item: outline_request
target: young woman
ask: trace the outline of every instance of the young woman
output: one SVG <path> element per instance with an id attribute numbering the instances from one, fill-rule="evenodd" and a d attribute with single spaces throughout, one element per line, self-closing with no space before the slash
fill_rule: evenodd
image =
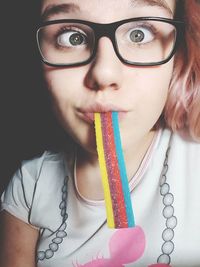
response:
<path id="1" fill-rule="evenodd" d="M 46 151 L 40 156 L 28 161 L 23 161 L 20 169 L 16 172 L 2 197 L 0 266 L 9 267 L 45 266 L 70 267 L 171 266 L 175 267 L 182 266 L 200 266 L 199 244 L 200 240 L 200 192 L 200 146 L 197 141 L 200 140 L 200 64 L 199 42 L 200 38 L 199 3 L 194 0 L 147 0 L 123 0 L 102 0 L 81 0 L 42 0 L 40 10 L 41 20 L 36 31 L 36 37 L 41 58 L 44 81 L 51 99 L 52 108 L 58 121 L 71 139 L 71 145 L 63 144 L 63 149 L 58 152 Z M 107 227 L 103 192 L 96 148 L 94 124 L 94 113 L 114 112 L 118 112 L 122 142 L 136 225 L 134 228 L 111 229 Z"/>

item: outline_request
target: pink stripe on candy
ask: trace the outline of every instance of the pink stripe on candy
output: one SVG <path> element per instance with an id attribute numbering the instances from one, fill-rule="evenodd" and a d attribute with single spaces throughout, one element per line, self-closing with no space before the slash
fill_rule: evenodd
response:
<path id="1" fill-rule="evenodd" d="M 123 190 L 121 180 L 120 173 L 117 156 L 116 154 L 116 150 L 114 138 L 114 134 L 112 124 L 112 114 L 110 113 L 101 113 L 101 117 L 102 129 L 103 137 L 104 149 L 106 161 L 106 165 L 107 169 L 110 188 L 111 197 L 112 201 L 114 217 L 115 225 L 116 228 L 128 227 L 128 223 L 127 218 L 124 198 L 123 194 Z"/>

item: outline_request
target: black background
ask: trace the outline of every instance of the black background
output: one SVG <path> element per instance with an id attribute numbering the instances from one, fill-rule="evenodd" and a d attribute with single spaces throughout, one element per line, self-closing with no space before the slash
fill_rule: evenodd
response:
<path id="1" fill-rule="evenodd" d="M 57 149 L 61 142 L 63 133 L 54 120 L 50 107 L 47 93 L 41 75 L 41 64 L 38 53 L 35 36 L 36 29 L 39 22 L 39 0 L 24 0 L 10 1 L 6 0 L 1 2 L 1 36 L 0 40 L 1 60 L 1 75 L 0 106 L 1 110 L 0 137 L 0 192 L 1 194 L 12 175 L 20 165 L 21 160 L 28 159 L 40 154 L 45 149 Z M 60 143 L 55 143 L 59 140 Z"/>

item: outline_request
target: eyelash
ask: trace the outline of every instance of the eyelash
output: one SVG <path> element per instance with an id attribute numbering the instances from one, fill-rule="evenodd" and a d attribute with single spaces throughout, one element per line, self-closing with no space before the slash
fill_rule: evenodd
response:
<path id="1" fill-rule="evenodd" d="M 87 36 L 87 34 L 79 28 L 78 28 L 75 26 L 70 25 L 68 26 L 65 25 L 58 29 L 57 30 L 54 36 L 54 40 L 58 40 L 56 39 L 62 34 L 66 32 L 73 31 L 75 31 L 86 36 Z M 138 23 L 134 23 L 136 24 L 132 26 L 134 27 L 130 27 L 130 30 L 134 28 L 144 28 L 150 31 L 155 36 L 157 35 L 159 31 L 155 27 L 153 24 L 150 24 L 145 22 L 141 23 L 142 22 Z M 60 48 L 60 46 L 55 41 L 55 46 Z M 140 43 L 142 44 L 137 44 L 141 46 L 144 44 Z"/>
<path id="2" fill-rule="evenodd" d="M 64 26 L 58 30 L 56 34 L 56 38 L 60 35 L 66 32 L 72 31 L 76 31 L 77 32 L 86 35 L 84 33 L 80 31 L 81 30 L 77 28 L 72 26 Z"/>
<path id="3" fill-rule="evenodd" d="M 156 35 L 158 31 L 153 25 L 145 22 L 141 24 L 140 22 L 140 24 L 138 23 L 139 24 L 135 23 L 137 24 L 133 26 L 136 28 L 138 27 L 139 29 L 141 27 L 142 28 L 146 28 L 146 29 L 151 31 L 152 33 Z"/>

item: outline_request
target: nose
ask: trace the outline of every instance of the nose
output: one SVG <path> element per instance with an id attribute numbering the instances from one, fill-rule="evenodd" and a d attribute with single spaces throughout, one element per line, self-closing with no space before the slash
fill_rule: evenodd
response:
<path id="1" fill-rule="evenodd" d="M 97 50 L 95 58 L 91 64 L 88 73 L 86 77 L 86 86 L 91 89 L 96 90 L 112 89 L 115 90 L 119 89 L 121 87 L 122 79 L 122 65 L 123 65 L 116 55 L 111 41 L 106 37 L 103 37 L 99 39 Z"/>

